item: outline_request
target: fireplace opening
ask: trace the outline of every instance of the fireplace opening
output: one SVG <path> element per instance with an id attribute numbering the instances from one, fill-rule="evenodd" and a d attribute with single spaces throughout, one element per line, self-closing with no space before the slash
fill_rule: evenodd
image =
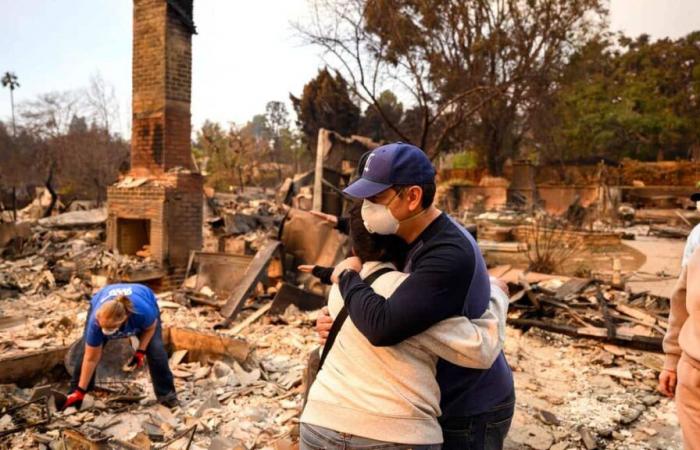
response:
<path id="1" fill-rule="evenodd" d="M 135 255 L 140 251 L 149 248 L 150 244 L 150 220 L 142 219 L 125 219 L 117 218 L 117 247 L 120 254 L 129 255 Z"/>

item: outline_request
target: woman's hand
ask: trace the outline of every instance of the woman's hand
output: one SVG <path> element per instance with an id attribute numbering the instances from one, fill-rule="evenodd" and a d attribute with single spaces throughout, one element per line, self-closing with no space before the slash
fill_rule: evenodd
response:
<path id="1" fill-rule="evenodd" d="M 663 369 L 659 376 L 659 380 L 658 391 L 664 395 L 670 398 L 674 398 L 677 381 L 677 375 L 675 370 Z"/>
<path id="2" fill-rule="evenodd" d="M 318 333 L 322 344 L 324 344 L 329 334 L 330 330 L 332 326 L 333 320 L 330 315 L 327 307 L 323 307 L 320 313 L 317 318 L 316 325 L 316 330 Z"/>
<path id="3" fill-rule="evenodd" d="M 338 264 L 335 268 L 331 276 L 332 283 L 337 284 L 339 281 L 339 277 L 342 272 L 346 269 L 350 269 L 355 271 L 359 273 L 362 267 L 362 261 L 357 257 L 353 256 L 345 259 Z"/>
<path id="4" fill-rule="evenodd" d="M 87 392 L 78 386 L 77 389 L 71 392 L 66 398 L 65 402 L 60 409 L 64 410 L 72 406 L 76 408 L 76 409 L 80 409 L 86 393 Z"/>
<path id="5" fill-rule="evenodd" d="M 131 371 L 142 368 L 144 364 L 145 351 L 141 350 L 137 350 L 132 357 L 132 359 L 127 363 L 126 367 L 128 367 L 130 372 Z"/>
<path id="6" fill-rule="evenodd" d="M 507 283 L 499 278 L 492 276 L 490 276 L 490 283 L 501 289 L 506 295 L 506 296 L 510 296 L 509 292 L 509 288 Z"/>

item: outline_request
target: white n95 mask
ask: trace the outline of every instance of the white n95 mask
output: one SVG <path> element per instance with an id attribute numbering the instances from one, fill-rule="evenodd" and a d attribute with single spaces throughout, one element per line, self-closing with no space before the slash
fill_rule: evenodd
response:
<path id="1" fill-rule="evenodd" d="M 395 234 L 398 230 L 400 222 L 392 215 L 387 205 L 376 204 L 366 199 L 363 202 L 361 209 L 361 214 L 365 227 L 370 233 L 374 233 L 382 235 L 388 235 Z"/>

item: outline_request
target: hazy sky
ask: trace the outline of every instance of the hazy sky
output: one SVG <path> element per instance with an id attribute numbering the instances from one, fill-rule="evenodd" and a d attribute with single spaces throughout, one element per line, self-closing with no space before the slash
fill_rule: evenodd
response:
<path id="1" fill-rule="evenodd" d="M 194 18 L 199 32 L 193 39 L 193 125 L 198 126 L 207 118 L 222 122 L 244 122 L 257 113 L 262 113 L 268 100 L 287 101 L 289 92 L 297 94 L 323 63 L 317 50 L 303 45 L 289 23 L 303 20 L 307 10 L 306 0 L 195 0 Z M 0 0 L 0 72 L 13 71 L 18 75 L 21 86 L 15 93 L 16 103 L 31 98 L 42 92 L 80 88 L 87 85 L 91 74 L 99 73 L 115 87 L 120 102 L 122 128 L 126 129 L 130 108 L 131 84 L 131 25 L 132 1 L 126 0 Z M 647 33 L 656 38 L 667 36 L 675 38 L 700 28 L 700 0 L 612 0 L 610 21 L 612 30 L 621 30 L 630 35 Z M 5 120 L 10 118 L 9 91 L 3 88 L 0 92 L 0 119 Z"/>

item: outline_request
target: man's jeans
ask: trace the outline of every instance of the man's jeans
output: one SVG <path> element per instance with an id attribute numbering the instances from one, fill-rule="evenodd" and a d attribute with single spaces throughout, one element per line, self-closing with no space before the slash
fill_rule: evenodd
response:
<path id="1" fill-rule="evenodd" d="M 300 430 L 300 450 L 407 450 L 411 449 L 416 450 L 440 450 L 441 444 L 429 445 L 415 445 L 399 444 L 374 440 L 339 432 L 323 427 L 302 423 Z"/>
<path id="2" fill-rule="evenodd" d="M 169 359 L 162 340 L 162 332 L 160 316 L 159 316 L 155 332 L 147 347 L 146 352 L 147 362 L 156 398 L 160 401 L 168 401 L 176 398 L 176 395 L 172 373 L 169 367 Z M 78 385 L 84 356 L 85 346 L 83 345 L 79 352 L 79 356 L 76 361 L 71 382 L 71 391 L 75 390 Z M 87 391 L 93 390 L 95 383 L 95 374 L 93 374 L 88 386 Z M 88 312 L 88 320 L 90 316 L 90 312 Z M 87 319 L 86 321 L 86 330 L 87 328 Z"/>
<path id="3" fill-rule="evenodd" d="M 474 416 L 447 418 L 441 421 L 444 439 L 443 450 L 501 450 L 510 427 L 514 412 L 515 404 L 515 397 L 513 393 L 505 402 L 483 413 Z"/>

